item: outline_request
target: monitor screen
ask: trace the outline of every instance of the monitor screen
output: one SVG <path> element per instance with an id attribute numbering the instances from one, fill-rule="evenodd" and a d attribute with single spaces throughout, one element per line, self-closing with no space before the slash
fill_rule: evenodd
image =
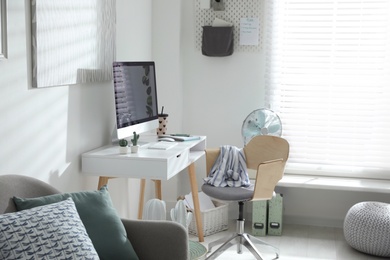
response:
<path id="1" fill-rule="evenodd" d="M 119 139 L 131 137 L 134 131 L 138 133 L 154 130 L 158 127 L 158 112 L 157 95 L 155 69 L 155 62 L 113 62 L 113 69 L 114 90 L 115 100 L 116 121 L 117 137 Z"/>

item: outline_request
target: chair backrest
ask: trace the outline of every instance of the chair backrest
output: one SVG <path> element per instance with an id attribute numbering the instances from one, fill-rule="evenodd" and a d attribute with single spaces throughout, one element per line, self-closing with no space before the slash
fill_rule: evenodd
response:
<path id="1" fill-rule="evenodd" d="M 15 196 L 23 198 L 30 198 L 43 196 L 55 194 L 60 192 L 56 189 L 50 185 L 44 182 L 34 178 L 26 176 L 18 175 L 0 175 L 0 214 L 16 211 L 16 207 L 14 203 L 12 198 Z"/>
<path id="2" fill-rule="evenodd" d="M 285 164 L 287 160 L 289 155 L 289 145 L 288 141 L 280 137 L 265 135 L 263 136 L 257 136 L 251 139 L 249 143 L 243 149 L 245 154 L 247 166 L 248 170 L 252 170 L 257 171 L 258 167 L 260 163 L 281 158 Z M 219 155 L 221 149 L 217 148 L 208 148 L 205 150 L 206 156 L 206 176 L 210 173 L 211 169 Z"/>
<path id="3" fill-rule="evenodd" d="M 274 160 L 260 163 L 258 167 L 253 196 L 252 197 L 252 201 L 261 200 L 268 200 L 272 198 L 274 194 L 274 190 L 277 184 L 282 178 L 284 174 L 285 163 L 282 158 Z"/>
<path id="4" fill-rule="evenodd" d="M 208 148 L 205 150 L 206 164 L 206 175 L 207 177 L 211 170 L 220 153 L 220 149 L 218 148 Z"/>
<path id="5" fill-rule="evenodd" d="M 282 179 L 284 173 L 284 169 L 289 155 L 289 145 L 288 141 L 280 137 L 267 135 L 260 136 L 257 136 L 251 139 L 249 143 L 244 147 L 244 151 L 248 170 L 251 169 L 256 170 L 255 185 L 254 192 L 252 200 L 266 200 L 271 199 L 274 193 L 275 186 L 277 185 L 278 181 Z"/>
<path id="6" fill-rule="evenodd" d="M 243 148 L 245 155 L 247 168 L 257 170 L 260 163 L 261 163 L 282 158 L 285 164 L 287 160 L 289 155 L 289 143 L 284 139 L 280 137 L 267 135 L 262 135 L 260 136 L 256 136 L 250 140 L 250 142 Z"/>

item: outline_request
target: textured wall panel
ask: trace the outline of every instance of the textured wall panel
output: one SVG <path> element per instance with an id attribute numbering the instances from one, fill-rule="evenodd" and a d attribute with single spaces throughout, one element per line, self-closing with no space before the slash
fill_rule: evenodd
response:
<path id="1" fill-rule="evenodd" d="M 115 23 L 116 17 L 115 4 L 115 0 L 34 0 L 31 1 L 32 35 L 32 83 L 33 87 L 45 87 L 75 84 L 88 82 L 107 81 L 112 79 L 112 65 L 115 55 Z"/>

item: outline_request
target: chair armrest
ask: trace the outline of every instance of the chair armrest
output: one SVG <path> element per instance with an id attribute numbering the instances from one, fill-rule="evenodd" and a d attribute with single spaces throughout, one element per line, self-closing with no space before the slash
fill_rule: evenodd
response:
<path id="1" fill-rule="evenodd" d="M 220 153 L 220 148 L 210 148 L 205 150 L 206 164 L 206 175 L 208 176 L 209 172 L 210 174 L 211 169 L 213 166 Z"/>
<path id="2" fill-rule="evenodd" d="M 189 259 L 189 243 L 187 231 L 183 226 L 175 222 L 167 221 L 136 220 L 121 219 L 124 225 L 129 239 L 139 258 L 143 260 L 155 259 L 168 260 L 176 259 L 179 260 L 184 260 Z"/>

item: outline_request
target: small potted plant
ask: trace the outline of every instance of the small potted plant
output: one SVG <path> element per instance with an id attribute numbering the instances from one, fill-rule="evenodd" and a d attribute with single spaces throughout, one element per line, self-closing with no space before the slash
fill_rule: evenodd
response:
<path id="1" fill-rule="evenodd" d="M 131 140 L 132 144 L 131 149 L 131 153 L 137 153 L 138 151 L 139 146 L 138 145 L 139 134 L 136 134 L 136 132 L 133 132 L 133 138 Z"/>
<path id="2" fill-rule="evenodd" d="M 120 139 L 119 142 L 119 150 L 120 154 L 127 154 L 128 150 L 128 141 L 125 139 Z"/>

